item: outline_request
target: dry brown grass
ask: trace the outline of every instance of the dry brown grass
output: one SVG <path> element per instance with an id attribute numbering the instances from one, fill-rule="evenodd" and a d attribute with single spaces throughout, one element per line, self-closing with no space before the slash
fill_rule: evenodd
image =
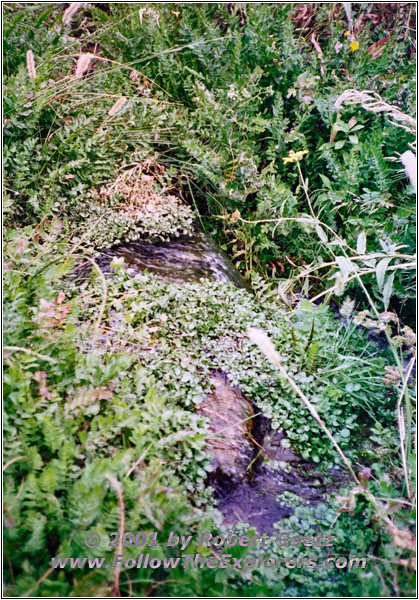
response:
<path id="1" fill-rule="evenodd" d="M 133 216 L 138 214 L 139 211 L 157 216 L 163 213 L 167 213 L 167 209 L 169 205 L 179 205 L 179 200 L 174 196 L 166 194 L 163 196 L 154 190 L 154 182 L 164 172 L 164 167 L 152 160 L 148 160 L 143 163 L 138 163 L 132 168 L 123 172 L 111 183 L 101 188 L 99 192 L 99 198 L 102 200 L 109 200 L 118 195 L 120 202 L 114 207 L 122 212 L 127 213 Z"/>

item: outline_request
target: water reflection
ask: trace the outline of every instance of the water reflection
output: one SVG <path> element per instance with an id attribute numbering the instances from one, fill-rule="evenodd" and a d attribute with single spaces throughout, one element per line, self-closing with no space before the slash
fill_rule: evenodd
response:
<path id="1" fill-rule="evenodd" d="M 136 272 L 141 272 L 146 270 L 174 283 L 195 282 L 203 278 L 234 283 L 237 287 L 250 289 L 247 283 L 228 258 L 207 235 L 197 229 L 191 236 L 184 236 L 165 242 L 148 242 L 140 240 L 120 245 L 107 250 L 100 251 L 100 256 L 94 259 L 105 273 L 109 271 L 111 262 L 114 257 L 123 257 L 125 264 Z"/>

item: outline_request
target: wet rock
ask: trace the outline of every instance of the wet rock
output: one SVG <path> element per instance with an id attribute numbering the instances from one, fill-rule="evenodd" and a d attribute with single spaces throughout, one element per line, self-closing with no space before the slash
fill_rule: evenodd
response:
<path id="1" fill-rule="evenodd" d="M 212 462 L 213 470 L 207 483 L 214 488 L 219 508 L 224 517 L 224 525 L 229 526 L 240 521 L 248 523 L 262 533 L 273 533 L 274 523 L 291 514 L 294 510 L 280 501 L 281 492 L 289 491 L 313 504 L 322 500 L 327 489 L 327 483 L 323 477 L 316 474 L 311 463 L 306 462 L 284 443 L 286 436 L 283 432 L 272 431 L 269 420 L 260 414 L 252 402 L 244 397 L 239 388 L 232 386 L 225 374 L 216 372 L 212 377 L 216 386 L 213 393 L 207 396 L 196 411 L 210 420 L 208 442 L 213 457 Z"/>
<path id="2" fill-rule="evenodd" d="M 254 447 L 251 440 L 255 412 L 252 402 L 245 398 L 237 387 L 232 386 L 225 374 L 215 373 L 212 378 L 216 386 L 213 393 L 207 396 L 199 406 L 197 412 L 210 419 L 208 442 L 213 457 L 212 462 L 213 472 L 209 482 L 217 489 L 230 489 L 246 478 L 248 468 L 254 454 Z"/>
<path id="3" fill-rule="evenodd" d="M 283 445 L 283 441 L 287 439 L 283 432 L 273 432 L 269 431 L 265 433 L 263 441 L 263 455 L 269 459 L 271 459 L 282 462 L 300 462 L 301 458 L 291 450 L 292 449 Z"/>
<path id="4" fill-rule="evenodd" d="M 293 513 L 292 508 L 283 505 L 277 500 L 278 490 L 275 486 L 262 484 L 262 480 L 258 479 L 252 482 L 245 481 L 229 493 L 219 498 L 218 504 L 218 508 L 223 515 L 223 526 L 230 527 L 239 522 L 246 523 L 255 528 L 261 535 L 264 533 L 270 535 L 274 533 L 274 524 Z"/>

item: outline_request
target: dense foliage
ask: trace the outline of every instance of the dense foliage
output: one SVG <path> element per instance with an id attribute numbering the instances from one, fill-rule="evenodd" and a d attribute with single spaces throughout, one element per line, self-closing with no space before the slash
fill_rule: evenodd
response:
<path id="1" fill-rule="evenodd" d="M 8 596 L 207 595 L 222 596 L 413 595 L 414 465 L 412 379 L 415 340 L 410 309 L 414 296 L 415 194 L 397 157 L 415 142 L 411 124 L 415 105 L 414 4 L 330 4 L 184 4 L 84 3 L 68 17 L 68 3 L 7 4 L 4 17 L 5 265 L 5 576 Z M 106 556 L 107 533 L 118 530 L 123 512 L 126 530 L 183 534 L 221 529 L 221 518 L 206 482 L 211 466 L 206 441 L 209 422 L 193 410 L 211 389 L 210 372 L 222 369 L 286 437 L 285 443 L 324 472 L 343 462 L 288 382 L 263 356 L 245 334 L 249 325 L 268 332 L 290 377 L 313 404 L 336 442 L 363 476 L 326 503 L 313 508 L 297 498 L 280 498 L 296 507 L 295 514 L 276 527 L 310 533 L 334 529 L 337 553 L 371 557 L 367 571 L 305 571 L 257 569 L 244 574 L 227 570 L 123 571 L 117 579 L 111 570 L 51 570 L 52 556 Z M 191 230 L 193 217 L 219 242 L 254 288 L 252 295 L 229 284 L 209 281 L 179 286 L 145 273 L 135 276 L 114 259 L 112 277 L 105 277 L 94 261 L 94 250 L 137 237 L 167 239 Z M 382 110 L 335 101 L 348 88 L 379 93 Z M 83 537 L 90 529 L 102 534 L 101 547 L 89 551 Z M 306 299 L 312 296 L 340 301 L 340 314 Z M 80 259 L 92 265 L 92 277 L 82 280 L 72 272 Z M 168 548 L 151 547 L 152 556 L 168 556 Z M 390 104 L 399 107 L 403 120 L 395 123 Z M 138 548 L 123 548 L 127 556 L 138 556 Z M 235 526 L 244 534 L 249 529 L 246 523 Z"/>
<path id="2" fill-rule="evenodd" d="M 97 275 L 79 285 L 70 275 L 75 263 L 65 242 L 60 242 L 59 222 L 39 231 L 28 228 L 8 240 L 5 287 L 6 396 L 5 455 L 11 459 L 5 478 L 6 520 L 6 548 L 12 565 L 17 563 L 22 552 L 29 558 L 22 572 L 18 567 L 16 595 L 31 595 L 38 589 L 36 581 L 48 570 L 51 556 L 89 556 L 83 542 L 85 530 L 93 529 L 101 534 L 117 529 L 119 507 L 107 477 L 110 472 L 123 481 L 126 530 L 152 532 L 156 527 L 166 538 L 171 530 L 182 532 L 195 525 L 206 531 L 211 516 L 215 527 L 220 518 L 209 511 L 210 491 L 204 483 L 211 468 L 205 448 L 206 421 L 192 411 L 210 389 L 210 371 L 221 368 L 271 418 L 273 427 L 286 430 L 295 450 L 324 467 L 338 459 L 285 380 L 275 377 L 275 372 L 245 336 L 248 324 L 268 329 L 290 372 L 313 401 L 344 450 L 353 458 L 355 435 L 366 426 L 392 428 L 394 395 L 383 385 L 385 359 L 351 322 L 338 324 L 325 305 L 314 311 L 310 302 L 303 303 L 291 321 L 266 299 L 262 306 L 245 291 L 224 283 L 167 284 L 148 274 L 133 277 L 115 260 L 116 275 L 107 283 Z M 60 580 L 43 583 L 43 594 L 70 594 L 71 585 Z M 103 572 L 78 580 L 76 594 L 87 594 L 94 581 L 103 583 Z M 255 570 L 259 591 L 267 590 L 266 573 Z M 381 430 L 371 446 L 371 457 L 381 445 L 387 430 Z M 233 589 L 243 582 L 226 577 L 221 590 Z M 326 529 L 337 508 L 328 511 L 320 521 Z M 343 526 L 339 531 L 343 551 L 350 537 Z M 93 556 L 107 555 L 106 543 L 89 553 Z M 199 595 L 207 583 L 205 579 L 193 582 Z M 306 516 L 306 527 L 309 532 L 317 521 Z M 386 494 L 396 494 L 382 479 Z M 182 585 L 192 585 L 187 571 Z M 367 547 L 365 540 L 359 540 L 359 552 Z M 327 569 L 316 584 L 321 588 Z M 377 463 L 376 474 L 384 468 Z"/>
<path id="3" fill-rule="evenodd" d="M 343 9 L 337 7 L 335 16 L 326 3 L 304 17 L 303 7 L 267 4 L 235 9 L 226 4 L 166 6 L 143 8 L 140 20 L 137 7 L 121 4 L 110 7 L 90 5 L 87 10 L 76 14 L 70 26 L 63 26 L 56 4 L 9 12 L 5 25 L 6 76 L 5 117 L 6 163 L 12 218 L 38 218 L 48 213 L 66 214 L 83 230 L 86 219 L 94 222 L 103 210 L 87 211 L 86 198 L 90 189 L 112 179 L 121 167 L 156 157 L 166 168 L 166 179 L 205 216 L 208 224 L 248 276 L 255 267 L 265 275 L 300 275 L 305 266 L 329 261 L 331 256 L 313 224 L 294 221 L 310 214 L 297 169 L 282 160 L 291 151 L 308 150 L 301 167 L 309 187 L 314 214 L 354 249 L 359 231 L 366 233 L 368 250 L 404 248 L 406 255 L 414 251 L 414 195 L 397 163 L 388 161 L 406 150 L 415 137 L 403 128 L 395 127 L 386 112 L 370 113 L 358 105 L 343 105 L 338 113 L 334 106 L 337 96 L 348 87 L 378 92 L 388 104 L 396 104 L 401 111 L 411 115 L 415 105 L 415 66 L 409 29 L 413 16 L 410 4 L 376 12 L 361 11 L 354 19 L 358 50 L 352 51 Z M 396 305 L 414 297 L 413 278 L 400 269 L 394 282 Z M 107 242 L 114 223 L 116 240 L 124 232 L 120 217 L 107 210 L 105 231 L 94 242 Z M 92 57 L 85 77 L 74 77 L 75 60 L 82 51 Z M 38 64 L 35 80 L 28 77 L 22 43 L 25 49 L 30 47 Z M 305 284 L 319 292 L 327 281 L 322 268 Z M 297 34 L 306 17 L 309 26 L 315 20 L 321 47 L 308 25 L 306 35 Z M 121 97 L 127 100 L 113 116 L 107 113 Z M 37 28 L 32 27 L 33 13 L 37 15 Z M 217 217 L 227 218 L 220 229 Z M 370 274 L 366 279 L 377 289 Z"/>

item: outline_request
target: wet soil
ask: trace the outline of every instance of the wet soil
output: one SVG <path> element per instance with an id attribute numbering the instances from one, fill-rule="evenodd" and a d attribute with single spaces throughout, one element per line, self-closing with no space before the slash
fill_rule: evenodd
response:
<path id="1" fill-rule="evenodd" d="M 336 470 L 325 475 L 317 472 L 313 463 L 304 460 L 287 447 L 286 436 L 283 432 L 272 432 L 269 420 L 260 413 L 255 405 L 243 396 L 239 389 L 231 384 L 225 374 L 217 373 L 214 377 L 215 389 L 200 406 L 199 411 L 210 419 L 210 434 L 208 438 L 208 444 L 213 456 L 212 464 L 213 470 L 207 482 L 215 491 L 219 509 L 224 517 L 224 525 L 230 526 L 238 522 L 244 522 L 256 528 L 260 534 L 274 534 L 274 523 L 293 513 L 293 508 L 280 499 L 284 491 L 291 492 L 313 505 L 325 500 L 327 495 L 349 480 L 347 474 Z"/>

